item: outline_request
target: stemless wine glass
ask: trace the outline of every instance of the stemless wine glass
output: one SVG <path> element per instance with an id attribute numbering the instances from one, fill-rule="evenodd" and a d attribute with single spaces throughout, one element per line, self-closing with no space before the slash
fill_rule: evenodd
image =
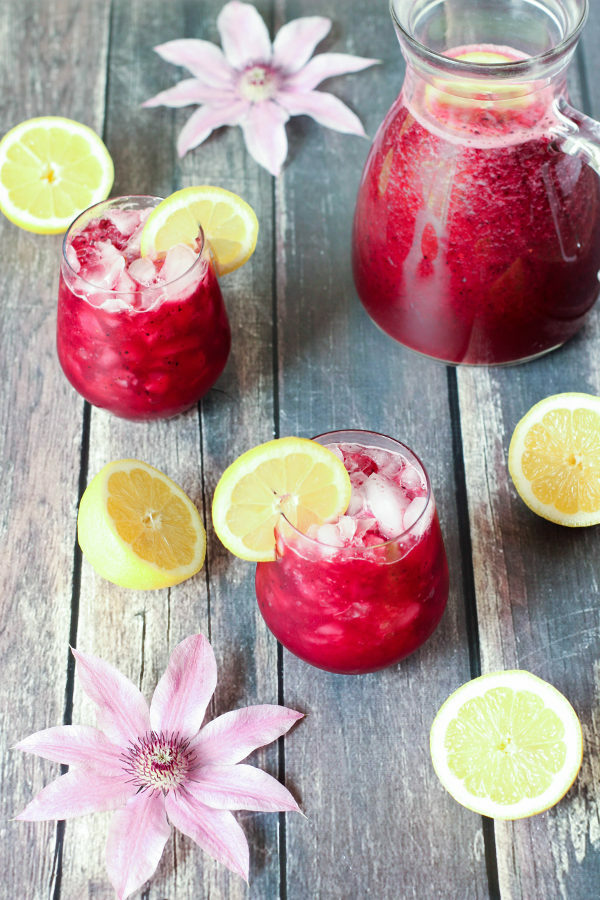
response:
<path id="1" fill-rule="evenodd" d="M 354 219 L 353 260 L 355 281 L 362 304 L 376 323 L 399 342 L 419 352 L 450 363 L 503 364 L 529 360 L 560 346 L 580 329 L 599 293 L 600 243 L 600 126 L 568 106 L 566 83 L 567 69 L 586 17 L 586 0 L 391 0 L 392 18 L 406 63 L 405 84 L 376 135 L 361 180 Z"/>
<path id="2" fill-rule="evenodd" d="M 181 244 L 169 251 L 164 259 L 154 260 L 140 257 L 140 235 L 146 218 L 162 198 L 130 195 L 99 203 L 80 215 L 71 225 L 64 239 L 59 288 L 57 323 L 57 347 L 59 360 L 68 379 L 80 394 L 91 403 L 124 418 L 144 420 L 173 416 L 193 406 L 212 386 L 225 366 L 230 348 L 230 329 L 221 292 L 201 228 L 195 253 Z"/>
<path id="3" fill-rule="evenodd" d="M 270 630 L 288 650 L 315 666 L 337 673 L 363 673 L 389 666 L 416 650 L 432 633 L 441 619 L 448 597 L 448 566 L 433 495 L 427 473 L 418 458 L 404 445 L 390 437 L 366 431 L 334 431 L 314 438 L 342 456 L 354 487 L 349 510 L 336 526 L 324 525 L 313 535 L 303 534 L 282 517 L 276 529 L 276 561 L 258 563 L 256 571 L 256 591 L 259 608 Z"/>

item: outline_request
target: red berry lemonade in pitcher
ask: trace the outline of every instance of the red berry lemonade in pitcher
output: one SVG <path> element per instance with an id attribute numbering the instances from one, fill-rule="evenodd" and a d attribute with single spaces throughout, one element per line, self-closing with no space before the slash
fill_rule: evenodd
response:
<path id="1" fill-rule="evenodd" d="M 354 223 L 353 252 L 354 277 L 359 296 L 368 313 L 383 330 L 403 344 L 426 355 L 452 363 L 501 364 L 531 359 L 560 345 L 577 332 L 598 295 L 600 259 L 600 179 L 581 156 L 561 152 L 552 136 L 557 123 L 555 86 L 542 78 L 536 81 L 468 77 L 459 72 L 422 78 L 409 64 L 402 93 L 389 112 L 373 143 L 359 190 Z M 527 60 L 524 54 L 507 46 L 471 45 L 444 51 L 446 59 L 491 66 L 494 70 Z"/>
<path id="2" fill-rule="evenodd" d="M 74 222 L 65 238 L 59 289 L 57 328 L 58 357 L 68 379 L 83 397 L 91 403 L 126 418 L 142 420 L 173 416 L 191 407 L 209 390 L 224 368 L 230 348 L 230 329 L 220 289 L 202 234 L 195 249 L 178 244 L 157 260 L 140 256 L 140 237 L 145 221 L 159 199 L 150 197 L 131 197 L 108 201 L 90 209 Z"/>
<path id="3" fill-rule="evenodd" d="M 283 518 L 276 530 L 276 561 L 258 563 L 256 571 L 256 591 L 259 607 L 270 630 L 287 649 L 314 666 L 338 673 L 364 673 L 391 665 L 414 651 L 431 635 L 439 622 L 448 598 L 448 567 L 435 504 L 425 469 L 407 447 L 389 438 L 369 432 L 333 432 L 316 439 L 342 458 L 353 486 L 349 509 L 335 522 L 312 526 L 304 535 Z"/>

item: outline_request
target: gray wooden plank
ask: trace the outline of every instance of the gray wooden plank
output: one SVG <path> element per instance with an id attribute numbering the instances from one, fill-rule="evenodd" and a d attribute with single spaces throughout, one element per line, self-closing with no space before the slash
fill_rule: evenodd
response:
<path id="1" fill-rule="evenodd" d="M 286 776 L 297 786 L 308 821 L 287 821 L 287 878 L 290 897 L 488 897 L 481 821 L 454 804 L 438 784 L 429 762 L 428 733 L 435 711 L 451 690 L 469 677 L 469 658 L 463 605 L 447 376 L 444 367 L 410 354 L 377 330 L 360 307 L 353 285 L 350 264 L 350 229 L 357 187 L 369 143 L 321 129 L 308 119 L 298 119 L 288 128 L 292 137 L 291 161 L 277 187 L 279 235 L 278 240 L 279 377 L 281 404 L 281 434 L 311 435 L 337 427 L 357 427 L 382 431 L 408 443 L 423 459 L 434 484 L 451 567 L 452 594 L 440 627 L 428 643 L 409 659 L 383 672 L 364 676 L 335 676 L 312 668 L 283 652 L 285 702 L 307 709 L 307 718 L 286 747 Z M 326 48 L 382 58 L 383 67 L 324 84 L 360 114 L 371 136 L 400 88 L 403 69 L 386 4 L 371 5 L 365 17 L 363 4 L 326 2 L 319 10 L 336 23 Z M 283 5 L 286 21 L 307 11 L 306 5 L 296 2 Z"/>
<path id="2" fill-rule="evenodd" d="M 55 311 L 61 238 L 24 233 L 0 216 L 3 259 L 0 277 L 3 308 L 0 354 L 2 384 L 0 422 L 3 486 L 0 516 L 3 552 L 0 639 L 2 678 L 0 682 L 0 737 L 2 761 L 1 863 L 3 874 L 0 897 L 26 896 L 36 900 L 52 896 L 57 885 L 57 841 L 60 831 L 55 822 L 29 823 L 10 821 L 41 787 L 59 774 L 59 766 L 8 749 L 18 740 L 39 729 L 61 723 L 65 712 L 65 692 L 71 612 L 73 557 L 83 403 L 69 387 L 59 367 L 55 351 Z M 109 3 L 80 4 L 74 0 L 57 0 L 52 5 L 26 0 L 4 6 L 0 30 L 0 89 L 2 96 L 1 133 L 33 115 L 69 115 L 101 131 Z"/>
<path id="3" fill-rule="evenodd" d="M 503 898 L 555 897 L 576 900 L 597 895 L 600 867 L 598 819 L 598 662 L 600 647 L 597 564 L 600 535 L 598 528 L 571 530 L 545 522 L 529 512 L 516 494 L 507 470 L 507 452 L 513 429 L 522 415 L 542 397 L 569 390 L 600 394 L 598 358 L 600 331 L 597 309 L 581 333 L 560 350 L 526 366 L 501 370 L 460 370 L 458 376 L 483 671 L 515 667 L 528 669 L 554 684 L 569 697 L 581 719 L 584 735 L 584 759 L 580 775 L 564 800 L 547 813 L 515 823 L 495 822 L 500 890 Z M 600 34 L 600 10 L 593 4 L 580 55 L 570 70 L 570 100 L 581 109 L 591 88 L 593 103 L 588 112 L 599 113 L 597 41 Z"/>
<path id="4" fill-rule="evenodd" d="M 232 353 L 224 373 L 197 410 L 163 423 L 128 423 L 98 409 L 91 412 L 89 478 L 111 459 L 133 455 L 157 466 L 179 482 L 201 509 L 207 524 L 209 541 L 206 568 L 194 578 L 171 590 L 144 593 L 122 590 L 96 577 L 85 561 L 83 567 L 77 645 L 113 661 L 150 695 L 175 643 L 198 630 L 211 638 L 221 675 L 209 716 L 248 704 L 277 702 L 276 642 L 266 633 L 253 599 L 251 566 L 233 558 L 220 544 L 209 526 L 212 490 L 225 465 L 250 446 L 272 437 L 271 181 L 245 153 L 240 130 L 222 131 L 180 162 L 176 156 L 175 137 L 192 110 L 140 109 L 140 102 L 188 74 L 164 62 L 152 50 L 153 45 L 177 37 L 199 37 L 219 42 L 215 21 L 220 4 L 210 3 L 191 11 L 187 3 L 159 4 L 136 1 L 114 3 L 107 106 L 107 140 L 114 155 L 117 175 L 114 193 L 146 192 L 164 195 L 184 185 L 215 183 L 243 195 L 256 209 L 262 229 L 255 257 L 246 267 L 222 280 L 232 328 Z M 192 841 L 174 832 L 154 878 L 133 897 L 195 899 L 200 896 L 273 898 L 279 893 L 278 816 L 248 813 L 240 816 L 251 847 L 250 887 L 202 852 Z M 109 819 L 109 815 L 82 819 L 67 825 L 63 897 L 112 897 L 112 892 L 104 871 L 104 835 Z M 252 761 L 277 774 L 276 746 L 256 754 Z M 79 691 L 75 690 L 74 719 L 88 722 L 94 715 Z"/>

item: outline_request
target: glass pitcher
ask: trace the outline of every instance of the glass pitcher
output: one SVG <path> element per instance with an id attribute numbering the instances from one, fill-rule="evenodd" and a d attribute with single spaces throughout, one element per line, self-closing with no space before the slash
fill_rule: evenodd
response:
<path id="1" fill-rule="evenodd" d="M 358 293 L 369 315 L 382 329 L 405 346 L 445 362 L 478 365 L 507 364 L 533 359 L 563 344 L 580 329 L 600 290 L 600 126 L 569 106 L 566 91 L 566 72 L 587 14 L 587 0 L 391 0 L 392 18 L 407 66 L 403 88 L 378 131 L 366 163 L 358 195 L 353 228 L 353 270 Z"/>

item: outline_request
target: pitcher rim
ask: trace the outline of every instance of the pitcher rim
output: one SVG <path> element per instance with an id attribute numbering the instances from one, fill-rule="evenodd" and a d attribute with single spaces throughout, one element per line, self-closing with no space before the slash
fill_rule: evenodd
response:
<path id="1" fill-rule="evenodd" d="M 589 0 L 583 0 L 583 6 L 581 15 L 575 26 L 555 45 L 549 49 L 537 54 L 521 59 L 492 63 L 480 63 L 452 58 L 425 45 L 410 33 L 399 20 L 394 8 L 395 0 L 389 0 L 389 8 L 394 25 L 410 45 L 416 50 L 419 55 L 437 63 L 441 63 L 450 69 L 476 75 L 481 75 L 485 73 L 492 73 L 497 76 L 504 74 L 514 74 L 527 71 L 535 63 L 549 63 L 566 53 L 578 40 L 589 13 Z"/>

